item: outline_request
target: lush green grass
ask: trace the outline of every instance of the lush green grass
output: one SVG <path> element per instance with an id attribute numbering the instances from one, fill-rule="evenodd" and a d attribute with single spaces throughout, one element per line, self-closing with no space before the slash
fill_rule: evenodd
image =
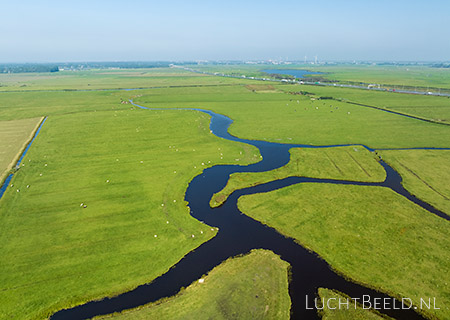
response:
<path id="1" fill-rule="evenodd" d="M 33 119 L 28 119 L 9 121 L 0 121 L 0 185 L 8 173 L 15 163 L 28 142 L 32 137 L 39 124 L 42 120 L 42 118 L 31 118 Z"/>
<path id="2" fill-rule="evenodd" d="M 354 102 L 362 104 L 386 109 L 431 120 L 438 122 L 450 123 L 450 98 L 446 97 L 419 95 L 404 94 L 389 92 L 372 91 L 359 89 L 354 89 L 334 87 L 328 87 L 305 85 L 287 85 L 281 86 L 276 86 L 285 92 L 291 92 L 306 91 L 314 94 L 318 97 L 332 97 L 343 101 Z"/>
<path id="3" fill-rule="evenodd" d="M 278 142 L 320 145 L 355 143 L 364 144 L 374 148 L 391 147 L 428 147 L 433 146 L 449 147 L 450 126 L 428 123 L 377 110 L 335 101 L 325 100 L 311 101 L 308 97 L 291 95 L 287 95 L 280 92 L 272 93 L 264 93 L 252 92 L 244 87 L 236 86 L 232 87 L 198 88 L 157 89 L 140 93 L 144 95 L 135 101 L 149 107 L 178 107 L 182 106 L 207 108 L 231 117 L 234 121 L 230 129 L 231 134 L 244 138 L 250 138 Z M 297 86 L 291 90 L 300 90 L 302 86 Z M 288 92 L 290 86 L 285 86 Z"/>
<path id="4" fill-rule="evenodd" d="M 14 178 L 14 185 L 0 202 L 0 255 L 0 318 L 41 318 L 59 309 L 129 289 L 148 281 L 163 273 L 186 253 L 212 237 L 217 233 L 189 216 L 183 198 L 188 182 L 206 166 L 221 163 L 248 163 L 259 159 L 256 149 L 215 138 L 209 133 L 208 118 L 200 113 L 184 111 L 143 111 L 119 102 L 130 98 L 149 107 L 200 107 L 228 115 L 235 121 L 231 127 L 231 133 L 240 137 L 288 143 L 327 144 L 362 143 L 374 148 L 391 147 L 449 147 L 450 127 L 415 120 L 333 100 L 312 100 L 308 97 L 283 93 L 304 90 L 319 96 L 329 96 L 404 112 L 432 119 L 450 120 L 450 99 L 443 98 L 310 86 L 276 85 L 272 88 L 251 86 L 269 84 L 250 80 L 206 76 L 168 68 L 145 70 L 98 70 L 49 74 L 28 74 L 0 75 L 0 91 L 21 91 L 17 92 L 0 92 L 0 120 L 35 118 L 49 114 L 49 119 L 25 160 L 25 165 Z M 444 236 L 446 224 L 393 195 L 373 189 L 320 185 L 294 196 L 304 202 L 305 220 L 292 226 L 307 229 L 300 241 L 325 257 L 328 251 L 342 251 L 332 263 L 353 277 L 357 261 L 367 275 L 358 279 L 401 295 L 435 295 L 448 306 L 448 287 L 443 286 L 448 269 L 448 241 Z M 379 167 L 368 154 L 358 161 L 372 176 L 368 178 L 346 153 L 334 148 L 298 154 L 306 166 L 298 168 L 294 162 L 278 172 L 260 174 L 266 179 L 295 174 L 347 179 L 379 179 Z M 436 182 L 431 166 L 447 169 L 442 163 L 448 158 L 399 157 L 397 159 L 441 193 L 447 192 L 444 181 Z M 161 87 L 157 89 L 128 91 L 51 91 L 56 90 L 133 88 L 136 87 Z M 292 202 L 284 207 L 290 222 L 299 220 L 294 214 L 303 203 Z M 375 269 L 380 265 L 393 266 L 390 272 Z M 360 235 L 367 237 L 362 243 L 355 232 L 370 230 Z M 364 219 L 347 210 L 362 210 Z M 405 183 L 412 191 L 414 187 L 405 173 Z M 341 213 L 336 216 L 326 214 L 331 211 Z M 343 173 L 330 163 L 330 157 Z M 341 190 L 353 190 L 349 196 Z M 450 315 L 447 308 L 441 314 Z M 257 208 L 269 206 L 270 201 Z M 282 222 L 279 231 L 285 232 Z M 399 273 L 409 276 L 400 279 Z M 388 160 L 393 157 L 383 152 Z"/>
<path id="5" fill-rule="evenodd" d="M 206 167 L 221 163 L 236 163 L 235 158 L 240 158 L 240 163 L 247 163 L 259 159 L 259 153 L 253 148 L 216 138 L 209 132 L 209 117 L 202 113 L 190 111 L 152 111 L 138 110 L 93 112 L 49 117 L 41 132 L 24 160 L 25 166 L 13 177 L 14 188 L 10 188 L 0 201 L 1 246 L 0 251 L 0 318 L 42 318 L 59 309 L 127 290 L 153 279 L 163 273 L 190 251 L 215 235 L 217 231 L 190 217 L 183 197 L 189 181 Z"/>
<path id="6" fill-rule="evenodd" d="M 320 297 L 319 301 L 323 302 L 323 308 L 324 308 L 321 312 L 322 320 L 346 320 L 350 319 L 355 320 L 380 320 L 385 318 L 365 308 L 357 303 L 355 308 L 355 302 L 348 297 L 338 292 L 328 289 L 323 288 L 319 288 L 318 292 Z M 348 306 L 345 304 L 348 303 Z"/>
<path id="7" fill-rule="evenodd" d="M 450 123 L 450 99 L 446 97 L 401 94 L 389 92 L 370 91 L 358 89 L 340 88 L 304 85 L 276 85 L 284 91 L 305 91 L 315 93 L 319 96 L 330 96 L 355 102 L 384 108 L 441 122 Z M 405 88 L 409 90 L 415 90 L 414 86 L 423 86 L 425 91 L 427 86 L 447 88 L 446 92 L 450 94 L 450 69 L 442 69 L 426 67 L 416 67 L 370 66 L 366 65 L 356 66 L 326 66 L 299 65 L 295 66 L 278 66 L 277 68 L 283 68 L 290 69 L 295 68 L 313 70 L 324 72 L 323 77 L 341 81 L 350 81 L 370 83 L 386 83 L 402 90 L 402 85 L 411 86 Z M 201 66 L 194 69 L 213 71 L 220 70 L 228 74 L 245 74 L 249 76 L 261 76 L 257 71 L 271 66 Z"/>
<path id="8" fill-rule="evenodd" d="M 450 215 L 450 151 L 446 150 L 397 150 L 387 151 L 379 151 L 383 158 L 399 172 L 403 178 L 403 184 L 408 190 L 419 198 L 427 202 Z"/>
<path id="9" fill-rule="evenodd" d="M 450 89 L 450 70 L 442 68 L 434 68 L 423 66 L 377 66 L 369 65 L 347 66 L 339 65 L 341 66 L 312 66 L 307 69 L 324 72 L 326 73 L 322 76 L 331 80 L 360 82 L 369 83 L 387 84 L 401 86 L 433 87 Z"/>
<path id="10" fill-rule="evenodd" d="M 214 110 L 232 117 L 235 121 L 231 129 L 233 134 L 244 137 L 275 141 L 317 144 L 366 143 L 373 147 L 448 146 L 447 138 L 450 128 L 428 124 L 375 110 L 334 101 L 312 101 L 307 97 L 288 95 L 278 92 L 253 92 L 242 85 L 262 84 L 255 81 L 209 76 L 199 76 L 194 73 L 178 74 L 172 69 L 150 70 L 143 80 L 139 70 L 115 72 L 96 71 L 79 73 L 69 73 L 68 77 L 73 86 L 77 84 L 82 88 L 85 81 L 95 80 L 105 88 L 115 88 L 114 83 L 107 82 L 103 77 L 115 77 L 116 81 L 124 86 L 136 87 L 138 83 L 144 83 L 147 76 L 157 86 L 176 84 L 180 81 L 184 87 L 129 91 L 70 92 L 4 92 L 0 94 L 0 119 L 15 119 L 73 112 L 120 109 L 128 109 L 130 105 L 121 105 L 120 100 L 145 95 L 134 100 L 149 106 L 162 107 L 201 107 Z M 350 89 L 327 88 L 312 86 L 277 85 L 276 87 L 285 91 L 294 91 L 305 90 L 313 92 L 320 96 L 331 96 L 396 110 L 425 117 L 447 121 L 450 117 L 450 102 L 448 98 L 409 95 Z M 59 82 L 53 78 L 48 86 L 41 88 L 56 89 Z M 212 87 L 191 87 L 197 85 L 215 85 Z M 101 75 L 109 72 L 113 75 Z"/>
<path id="11" fill-rule="evenodd" d="M 288 264 L 270 251 L 260 250 L 255 250 L 246 256 L 229 259 L 215 268 L 202 278 L 203 283 L 195 282 L 176 296 L 138 309 L 105 317 L 109 319 L 195 319 L 289 319 L 290 299 L 288 292 L 288 279 L 287 274 Z"/>
<path id="12" fill-rule="evenodd" d="M 211 206 L 214 207 L 221 205 L 233 191 L 250 186 L 256 185 L 291 176 L 301 176 L 317 178 L 324 178 L 342 180 L 363 181 L 374 182 L 383 181 L 386 175 L 384 170 L 380 164 L 376 161 L 376 156 L 361 146 L 326 148 L 320 149 L 294 148 L 290 150 L 291 156 L 290 162 L 281 168 L 271 171 L 252 173 L 235 173 L 231 175 L 225 188 L 220 191 L 213 196 L 210 202 Z"/>
<path id="13" fill-rule="evenodd" d="M 434 68 L 426 66 L 391 66 L 369 65 L 323 65 L 301 64 L 299 65 L 207 65 L 199 66 L 195 65 L 191 66 L 193 69 L 210 72 L 216 72 L 240 76 L 243 75 L 257 77 L 267 77 L 267 73 L 262 73 L 261 70 L 272 69 L 298 69 L 321 72 L 320 77 L 341 82 L 356 82 L 384 84 L 395 86 L 429 87 L 434 87 L 450 89 L 450 70 L 442 68 Z"/>
<path id="14" fill-rule="evenodd" d="M 238 201 L 241 211 L 255 219 L 275 228 L 285 235 L 295 238 L 299 243 L 317 253 L 327 261 L 331 266 L 351 279 L 381 290 L 397 297 L 408 297 L 418 306 L 420 297 L 431 298 L 435 297 L 440 310 L 430 310 L 429 314 L 434 314 L 441 319 L 450 318 L 450 276 L 449 267 L 450 255 L 449 222 L 428 212 L 388 189 L 379 187 L 348 186 L 310 183 L 292 186 L 268 193 L 245 196 Z"/>
<path id="15" fill-rule="evenodd" d="M 103 92 L 24 92 L 16 93 L 6 92 L 0 93 L 0 119 L 19 119 L 35 117 L 78 113 L 83 112 L 94 112 L 116 110 L 122 109 L 123 110 L 130 109 L 130 105 L 124 105 L 120 104 L 122 96 L 127 97 L 130 93 L 120 92 L 101 91 Z M 90 114 L 86 113 L 86 117 Z"/>
<path id="16" fill-rule="evenodd" d="M 151 69 L 95 70 L 83 71 L 63 71 L 55 73 L 36 73 L 0 74 L 0 91 L 22 91 L 45 90 L 84 90 L 107 89 L 136 88 L 162 86 L 207 85 L 235 84 L 242 81 L 237 79 L 210 76 L 189 72 L 181 69 L 163 68 L 153 68 Z"/>

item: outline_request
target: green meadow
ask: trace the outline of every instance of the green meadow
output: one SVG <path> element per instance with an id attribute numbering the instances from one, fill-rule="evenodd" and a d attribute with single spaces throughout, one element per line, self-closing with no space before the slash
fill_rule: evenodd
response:
<path id="1" fill-rule="evenodd" d="M 283 91 L 268 93 L 254 92 L 243 86 L 217 87 L 211 88 L 167 88 L 141 92 L 142 96 L 135 99 L 136 102 L 149 107 L 177 107 L 181 106 L 207 108 L 230 117 L 235 122 L 231 125 L 230 132 L 234 135 L 242 138 L 255 139 L 276 142 L 318 145 L 347 144 L 347 143 L 364 144 L 374 148 L 411 147 L 449 147 L 450 126 L 425 122 L 396 115 L 339 101 L 325 100 L 313 100 L 309 97 L 296 95 L 285 94 L 284 91 L 304 90 L 302 86 L 278 85 Z M 450 99 L 439 97 L 424 97 L 439 99 L 447 104 L 446 109 L 450 115 Z M 361 90 L 355 90 L 362 96 L 365 91 Z M 431 105 L 430 108 L 440 108 L 440 106 Z M 384 97 L 380 95 L 379 100 L 383 101 Z M 335 92 L 323 92 L 328 95 Z M 409 95 L 395 94 L 402 97 Z M 315 90 L 320 87 L 311 86 Z"/>
<path id="2" fill-rule="evenodd" d="M 393 92 L 388 92 L 372 91 L 360 89 L 354 89 L 334 87 L 327 87 L 307 85 L 287 85 L 278 87 L 285 92 L 296 92 L 305 91 L 311 93 L 313 97 L 317 98 L 324 97 L 330 97 L 344 102 L 357 103 L 373 107 L 389 110 L 430 120 L 440 123 L 450 124 L 450 97 L 405 94 L 401 94 Z"/>
<path id="3" fill-rule="evenodd" d="M 61 90 L 66 91 L 79 90 L 118 89 L 126 89 L 169 86 L 173 87 L 189 85 L 214 85 L 235 84 L 240 82 L 239 79 L 211 77 L 189 72 L 182 69 L 160 68 L 152 68 L 150 69 L 130 69 L 108 70 L 103 69 L 84 71 L 62 71 L 55 73 L 44 73 L 0 74 L 0 92 L 32 91 L 40 90 L 49 91 Z"/>
<path id="4" fill-rule="evenodd" d="M 382 187 L 350 186 L 328 184 L 306 183 L 285 188 L 267 193 L 245 196 L 239 199 L 239 207 L 242 212 L 276 229 L 281 233 L 295 239 L 303 246 L 315 252 L 340 273 L 352 280 L 387 293 L 397 298 L 409 297 L 417 307 L 421 297 L 436 297 L 441 310 L 422 310 L 425 314 L 443 319 L 450 318 L 450 298 L 448 294 L 450 281 L 448 266 L 450 259 L 450 240 L 448 236 L 449 222 L 432 214 L 390 190 Z"/>
<path id="5" fill-rule="evenodd" d="M 149 69 L 66 71 L 50 74 L 0 74 L 0 154 L 16 159 L 41 116 L 49 117 L 34 143 L 0 203 L 0 318 L 43 319 L 58 310 L 132 289 L 161 275 L 189 252 L 216 235 L 216 230 L 191 217 L 183 197 L 188 183 L 205 168 L 218 164 L 248 164 L 261 160 L 256 148 L 220 139 L 210 133 L 208 116 L 200 112 L 176 110 L 143 110 L 122 102 L 130 99 L 149 108 L 204 108 L 226 115 L 234 120 L 229 132 L 241 138 L 314 145 L 361 144 L 374 148 L 449 147 L 450 123 L 450 99 L 351 89 L 273 83 L 196 74 L 180 69 L 157 68 Z M 302 245 L 316 252 L 346 277 L 400 297 L 437 296 L 444 306 L 432 315 L 442 319 L 450 317 L 448 289 L 448 222 L 434 216 L 386 189 L 378 188 L 308 184 L 243 198 L 238 202 L 244 213 L 298 240 Z M 289 298 L 287 294 L 286 264 L 270 252 L 257 253 L 229 260 L 206 275 L 204 284 L 195 283 L 175 297 L 119 316 L 136 319 L 149 317 L 188 318 L 231 317 L 239 315 L 277 319 L 289 316 Z M 337 148 L 311 149 L 291 149 L 291 163 L 272 172 L 232 175 L 227 187 L 212 199 L 212 205 L 218 205 L 235 189 L 295 175 L 361 181 L 383 181 L 384 173 L 373 154 L 359 146 Z M 420 198 L 448 213 L 450 192 L 447 186 L 449 167 L 448 151 L 379 151 L 384 159 L 401 173 L 405 187 Z M 425 77 L 422 73 L 411 80 L 402 72 L 397 77 L 406 85 L 423 84 L 446 86 L 446 75 Z M 417 116 L 439 122 L 430 123 L 348 103 L 355 102 Z M 340 78 L 353 82 L 358 73 L 342 67 Z M 363 82 L 376 78 L 374 71 L 359 74 Z M 327 319 L 339 319 L 347 317 L 325 312 Z M 253 299 L 252 293 L 264 291 L 264 299 Z M 247 66 L 236 66 L 234 72 L 250 70 Z M 321 296 L 334 296 L 336 292 L 320 291 Z M 256 276 L 252 265 L 262 266 Z M 118 88 L 153 88 L 127 91 Z M 290 94 L 306 90 L 310 95 Z M 318 97 L 332 97 L 337 100 L 319 100 Z M 252 289 L 255 277 L 262 280 Z M 225 296 L 224 305 L 219 302 Z"/>
<path id="6" fill-rule="evenodd" d="M 392 86 L 396 86 L 400 89 L 404 86 L 422 88 L 435 88 L 450 89 L 450 70 L 447 68 L 438 68 L 426 66 L 412 66 L 366 65 L 335 65 L 292 64 L 290 65 L 245 65 L 189 66 L 194 69 L 209 72 L 215 72 L 238 76 L 246 75 L 248 77 L 270 77 L 267 73 L 261 72 L 262 70 L 279 69 L 296 69 L 307 70 L 313 72 L 320 72 L 323 74 L 306 75 L 306 79 L 319 76 L 327 80 L 335 81 L 343 83 L 361 83 L 383 84 Z"/>
<path id="7" fill-rule="evenodd" d="M 9 188 L 0 202 L 1 248 L 0 276 L 2 288 L 0 295 L 0 318 L 43 318 L 60 309 L 125 291 L 152 280 L 166 271 L 186 254 L 215 235 L 217 231 L 190 217 L 184 198 L 184 193 L 189 181 L 209 165 L 234 162 L 238 156 L 243 164 L 259 160 L 258 150 L 217 138 L 209 132 L 209 117 L 202 113 L 189 111 L 153 111 L 137 109 L 83 113 L 49 117 L 24 161 L 25 166 L 13 177 L 14 188 Z"/>
<path id="8" fill-rule="evenodd" d="M 140 308 L 104 317 L 100 319 L 134 320 L 141 319 L 221 319 L 289 319 L 290 299 L 288 292 L 288 264 L 270 251 L 260 250 L 253 250 L 250 254 L 240 257 L 229 259 L 216 267 L 200 279 L 175 296 Z"/>
<path id="9" fill-rule="evenodd" d="M 448 182 L 450 181 L 450 150 L 384 150 L 379 152 L 384 159 L 396 169 L 401 175 L 403 179 L 403 185 L 413 194 L 432 205 L 438 209 L 450 215 L 450 186 Z"/>
<path id="10" fill-rule="evenodd" d="M 216 207 L 222 204 L 232 192 L 239 189 L 293 176 L 342 180 L 374 182 L 380 182 L 384 180 L 386 176 L 384 169 L 377 161 L 377 157 L 366 149 L 360 146 L 351 146 L 346 147 L 315 149 L 301 148 L 293 148 L 290 150 L 291 158 L 289 163 L 281 168 L 265 172 L 235 173 L 231 175 L 225 188 L 220 191 L 213 196 L 210 202 L 211 207 Z"/>
<path id="11" fill-rule="evenodd" d="M 402 86 L 421 87 L 425 88 L 429 87 L 450 89 L 450 70 L 443 68 L 436 68 L 424 66 L 386 66 L 359 65 L 355 66 L 314 66 L 308 69 L 315 71 L 320 71 L 324 72 L 324 78 L 345 82 L 351 81 L 369 83 L 394 85 L 401 89 Z"/>
<path id="12" fill-rule="evenodd" d="M 0 183 L 2 183 L 4 178 L 6 177 L 9 171 L 14 165 L 21 152 L 32 137 L 34 132 L 42 120 L 42 118 L 30 118 L 32 119 L 27 119 L 8 121 L 0 121 L 0 138 L 1 136 L 0 145 Z"/>

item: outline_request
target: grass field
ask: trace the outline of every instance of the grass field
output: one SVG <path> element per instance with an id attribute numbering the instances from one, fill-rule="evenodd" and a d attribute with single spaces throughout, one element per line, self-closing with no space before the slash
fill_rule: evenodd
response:
<path id="1" fill-rule="evenodd" d="M 335 101 L 311 101 L 309 97 L 288 95 L 282 92 L 305 90 L 311 91 L 318 96 L 331 96 L 376 106 L 443 121 L 450 120 L 450 99 L 441 97 L 417 96 L 350 89 L 311 86 L 273 85 L 279 92 L 272 90 L 254 90 L 247 87 L 262 84 L 256 81 L 209 76 L 199 76 L 194 73 L 177 73 L 172 68 L 163 70 L 151 70 L 146 76 L 158 87 L 162 87 L 180 82 L 181 87 L 128 91 L 72 92 L 3 92 L 0 101 L 0 119 L 10 119 L 27 118 L 72 112 L 128 109 L 130 105 L 121 105 L 119 101 L 137 96 L 136 102 L 155 107 L 203 107 L 228 115 L 235 121 L 230 131 L 234 134 L 243 137 L 274 141 L 316 144 L 351 143 L 365 143 L 377 148 L 390 147 L 448 146 L 447 137 L 450 131 L 449 127 L 423 123 L 419 121 Z M 68 76 L 73 85 L 83 86 L 84 81 L 91 82 L 97 81 L 107 88 L 110 82 L 103 82 L 104 72 L 92 71 L 92 73 L 84 72 L 84 76 L 74 73 L 73 79 Z M 125 86 L 139 80 L 139 72 L 134 76 L 132 71 L 110 72 L 115 81 Z M 38 85 L 48 89 L 55 89 L 58 80 L 52 79 L 48 87 L 44 86 L 46 79 Z M 207 87 L 194 87 L 199 84 Z"/>
<path id="2" fill-rule="evenodd" d="M 59 309 L 127 290 L 153 279 L 163 273 L 190 251 L 215 235 L 216 231 L 189 216 L 183 195 L 189 181 L 206 167 L 220 163 L 235 162 L 238 154 L 242 164 L 259 159 L 259 153 L 249 147 L 216 138 L 209 132 L 209 117 L 199 112 L 185 111 L 151 111 L 137 110 L 78 113 L 70 115 L 49 117 L 41 132 L 24 160 L 25 166 L 13 177 L 14 188 L 10 188 L 0 201 L 1 248 L 0 275 L 0 318 L 42 318 Z"/>
<path id="3" fill-rule="evenodd" d="M 216 207 L 222 204 L 233 191 L 243 188 L 256 185 L 291 176 L 300 176 L 316 178 L 326 178 L 330 179 L 375 182 L 380 182 L 384 180 L 386 175 L 384 169 L 376 160 L 376 156 L 361 146 L 352 146 L 350 147 L 327 148 L 319 149 L 296 148 L 290 149 L 291 157 L 290 162 L 286 165 L 278 169 L 266 172 L 248 173 L 235 173 L 231 175 L 225 188 L 213 196 L 210 202 L 211 207 Z"/>
<path id="4" fill-rule="evenodd" d="M 260 250 L 255 250 L 245 256 L 229 259 L 218 266 L 201 278 L 203 282 L 195 282 L 177 295 L 168 299 L 137 309 L 101 318 L 122 320 L 153 319 L 225 319 L 289 319 L 290 299 L 288 292 L 288 279 L 287 270 L 289 265 L 270 251 Z"/>
<path id="5" fill-rule="evenodd" d="M 355 320 L 380 320 L 385 318 L 367 309 L 365 309 L 360 305 L 356 304 L 356 309 L 354 303 L 350 298 L 349 307 L 346 305 L 348 297 L 338 292 L 328 289 L 323 288 L 319 288 L 318 292 L 319 296 L 318 302 L 324 302 L 323 307 L 324 308 L 321 313 L 322 315 L 322 320 L 346 320 L 350 319 Z M 339 304 L 341 301 L 341 305 Z"/>
<path id="6" fill-rule="evenodd" d="M 368 83 L 387 84 L 401 86 L 433 87 L 450 89 L 450 70 L 443 68 L 434 68 L 423 66 L 384 66 L 362 65 L 356 66 L 315 66 L 307 68 L 316 71 L 326 72 L 322 76 L 331 80 L 361 82 Z"/>
<path id="7" fill-rule="evenodd" d="M 49 116 L 67 114 L 71 114 L 83 112 L 94 112 L 131 109 L 129 105 L 124 105 L 120 104 L 120 98 L 122 97 L 114 92 L 102 91 L 104 92 L 28 92 L 14 93 L 8 92 L 0 93 L 0 118 L 7 120 L 20 119 L 44 116 Z"/>
<path id="8" fill-rule="evenodd" d="M 450 258 L 450 240 L 448 236 L 449 222 L 435 216 L 398 195 L 389 189 L 378 187 L 348 186 L 310 183 L 292 186 L 268 193 L 245 196 L 239 200 L 239 207 L 242 212 L 278 230 L 283 234 L 295 238 L 299 243 L 317 253 L 338 271 L 353 280 L 388 293 L 396 297 L 409 297 L 418 306 L 420 298 L 435 297 L 441 309 L 426 311 L 442 319 L 450 318 L 450 299 L 449 293 L 450 276 L 448 265 Z"/>
<path id="9" fill-rule="evenodd" d="M 427 202 L 450 215 L 450 186 L 448 182 L 450 181 L 450 150 L 385 150 L 387 151 L 379 151 L 383 158 L 389 163 L 400 173 L 403 178 L 403 184 L 408 190 L 419 198 Z"/>
<path id="10" fill-rule="evenodd" d="M 261 70 L 270 69 L 298 69 L 321 72 L 320 76 L 326 79 L 341 82 L 357 82 L 394 85 L 399 87 L 403 86 L 420 87 L 433 87 L 450 89 L 450 70 L 445 68 L 436 68 L 425 66 L 396 66 L 366 65 L 362 64 L 358 65 L 329 65 L 294 64 L 290 65 L 233 65 L 199 66 L 193 65 L 191 68 L 202 71 L 223 73 L 238 76 L 245 75 L 248 77 L 268 77 L 268 74 L 260 72 Z"/>
<path id="11" fill-rule="evenodd" d="M 282 92 L 270 93 L 257 93 L 240 86 L 233 87 L 165 89 L 158 89 L 140 92 L 143 96 L 136 99 L 137 103 L 150 107 L 177 107 L 181 106 L 207 108 L 230 117 L 235 121 L 230 128 L 231 133 L 242 138 L 249 138 L 277 142 L 319 145 L 344 144 L 348 143 L 365 144 L 373 148 L 402 147 L 449 147 L 450 126 L 429 123 L 392 114 L 377 110 L 336 101 L 322 100 L 313 101 L 308 97 L 283 94 Z M 288 89 L 292 86 L 279 86 L 287 90 L 299 90 L 300 86 Z"/>
<path id="12" fill-rule="evenodd" d="M 14 188 L 9 188 L 0 202 L 0 318 L 36 319 L 45 317 L 57 310 L 133 288 L 162 274 L 187 253 L 215 235 L 217 231 L 190 217 L 183 199 L 188 182 L 205 167 L 226 162 L 244 164 L 260 160 L 256 149 L 216 138 L 209 131 L 209 119 L 205 114 L 189 111 L 156 111 L 142 110 L 120 102 L 131 98 L 138 104 L 157 108 L 188 107 L 205 108 L 227 115 L 234 120 L 230 130 L 235 136 L 277 142 L 321 145 L 357 143 L 376 148 L 418 147 L 449 147 L 450 126 L 428 123 L 344 102 L 356 102 L 450 123 L 450 99 L 446 98 L 299 85 L 286 85 L 195 74 L 177 69 L 164 68 L 139 70 L 96 70 L 50 74 L 22 74 L 0 75 L 0 124 L 10 120 L 25 122 L 45 116 L 50 116 L 24 161 L 25 165 L 13 178 Z M 317 252 L 335 267 L 350 277 L 383 289 L 397 296 L 435 295 L 444 307 L 435 314 L 442 319 L 450 317 L 448 287 L 448 224 L 385 189 L 311 184 L 291 187 L 276 192 L 244 198 L 240 203 L 246 213 L 298 239 L 300 243 Z M 359 147 L 349 148 L 292 150 L 292 161 L 287 167 L 267 173 L 234 175 L 225 191 L 290 175 L 371 181 L 381 181 L 385 174 L 369 153 Z M 382 151 L 382 156 L 401 173 L 408 190 L 443 210 L 448 210 L 448 152 Z M 161 314 L 177 314 L 180 302 L 201 306 L 204 299 L 185 298 L 181 295 L 168 302 Z M 74 91 L 74 90 L 154 87 L 143 90 Z M 312 97 L 287 94 L 301 90 L 312 92 Z M 328 95 L 344 101 L 310 99 Z M 241 275 L 245 277 L 241 291 L 250 290 L 246 282 L 251 276 Z M 432 75 L 429 84 L 447 82 Z M 211 303 L 207 305 L 214 314 L 220 306 Z M 355 71 L 341 69 L 343 79 L 350 74 Z M 0 144 L 6 144 L 6 134 L 0 132 Z M 415 79 L 419 83 L 429 83 L 419 74 Z M 236 308 L 238 299 L 233 296 L 230 303 Z M 360 77 L 371 80 L 370 71 Z M 216 286 L 234 284 L 225 280 Z M 7 154 L 18 154 L 8 147 Z M 402 73 L 395 81 L 407 78 Z M 17 142 L 8 145 L 18 149 Z M 265 275 L 278 273 L 268 270 Z"/>
<path id="13" fill-rule="evenodd" d="M 55 73 L 33 73 L 11 74 L 0 74 L 0 92 L 5 91 L 23 91 L 46 90 L 84 90 L 107 89 L 127 89 L 149 87 L 170 86 L 199 85 L 212 85 L 235 84 L 242 81 L 238 79 L 215 77 L 210 77 L 203 75 L 189 72 L 181 69 L 161 68 L 153 68 L 149 69 L 133 69 L 111 70 L 65 71 Z"/>
<path id="14" fill-rule="evenodd" d="M 312 93 L 317 97 L 332 97 L 339 100 L 358 103 L 386 109 L 435 121 L 439 123 L 450 123 L 450 98 L 446 97 L 419 95 L 392 93 L 394 92 L 384 92 L 334 87 L 328 87 L 305 85 L 286 85 L 277 87 L 286 92 L 291 92 L 306 91 Z"/>
<path id="15" fill-rule="evenodd" d="M 435 87 L 444 88 L 445 93 L 450 93 L 450 70 L 436 68 L 412 66 L 371 66 L 367 65 L 353 66 L 331 66 L 293 65 L 276 68 L 289 69 L 294 68 L 325 72 L 321 76 L 327 78 L 344 82 L 348 81 L 370 83 L 386 83 L 401 90 L 405 85 L 405 90 L 414 90 L 421 87 L 423 91 L 429 91 L 427 87 Z M 283 91 L 305 91 L 317 94 L 317 96 L 325 96 L 343 99 L 363 104 L 367 104 L 429 119 L 439 122 L 450 123 L 450 98 L 430 96 L 402 94 L 395 93 L 343 88 L 305 85 L 275 85 Z M 267 76 L 267 74 L 259 73 L 259 70 L 269 68 L 268 66 L 201 66 L 197 67 L 193 66 L 194 69 L 223 72 L 227 74 L 254 76 Z"/>
<path id="16" fill-rule="evenodd" d="M 0 186 L 9 171 L 14 165 L 21 152 L 26 146 L 27 142 L 32 138 L 33 133 L 37 128 L 42 119 L 43 118 L 31 118 L 33 119 L 28 119 L 9 121 L 0 121 Z"/>

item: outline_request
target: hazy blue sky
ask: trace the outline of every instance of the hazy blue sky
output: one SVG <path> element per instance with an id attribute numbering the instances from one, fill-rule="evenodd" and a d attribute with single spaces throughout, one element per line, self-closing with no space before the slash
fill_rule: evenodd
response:
<path id="1" fill-rule="evenodd" d="M 310 60 L 316 53 L 321 60 L 450 60 L 450 0 L 408 0 L 358 0 L 340 1 L 334 0 L 288 1 L 237 1 L 233 0 L 213 1 L 166 1 L 122 0 L 32 1 L 28 0 L 12 1 L 0 0 L 0 62 L 91 61 L 130 60 L 269 59 L 303 59 L 306 54 Z"/>

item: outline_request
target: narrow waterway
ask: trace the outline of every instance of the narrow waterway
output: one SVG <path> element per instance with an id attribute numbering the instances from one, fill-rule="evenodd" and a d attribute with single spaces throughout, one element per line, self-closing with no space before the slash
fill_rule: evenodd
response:
<path id="1" fill-rule="evenodd" d="M 230 257 L 247 253 L 251 250 L 259 248 L 271 250 L 292 266 L 289 292 L 292 302 L 291 315 L 292 319 L 319 319 L 316 310 L 308 308 L 313 305 L 319 287 L 336 289 L 354 298 L 369 297 L 372 306 L 376 298 L 390 298 L 387 295 L 347 280 L 332 270 L 328 264 L 314 253 L 307 250 L 293 240 L 282 235 L 274 229 L 264 225 L 240 212 L 236 203 L 241 196 L 269 191 L 300 183 L 325 183 L 354 185 L 377 186 L 389 188 L 426 209 L 432 213 L 449 220 L 447 215 L 413 196 L 402 187 L 400 175 L 392 168 L 381 160 L 380 164 L 385 168 L 387 176 L 384 182 L 372 183 L 298 177 L 291 177 L 240 190 L 233 192 L 224 204 L 217 208 L 210 208 L 209 202 L 213 194 L 221 190 L 226 184 L 231 174 L 237 172 L 259 172 L 272 170 L 288 163 L 290 158 L 289 148 L 300 147 L 314 148 L 310 145 L 283 144 L 252 140 L 240 139 L 229 134 L 228 129 L 232 122 L 229 118 L 208 110 L 190 109 L 208 113 L 211 117 L 210 129 L 217 136 L 225 139 L 249 144 L 258 148 L 263 158 L 260 162 L 246 166 L 232 165 L 219 165 L 208 168 L 192 180 L 187 189 L 185 199 L 189 204 L 191 216 L 219 229 L 218 235 L 188 254 L 166 273 L 148 284 L 142 285 L 133 290 L 115 297 L 91 302 L 69 309 L 61 310 L 53 315 L 51 319 L 84 319 L 137 307 L 167 297 L 175 295 L 182 287 L 186 287 L 206 273 Z M 384 313 L 397 319 L 424 319 L 412 309 L 380 310 Z M 319 146 L 315 148 L 335 147 L 333 146 Z M 401 302 L 396 301 L 396 306 L 402 306 Z M 147 108 L 134 104 L 143 109 Z M 363 146 L 369 150 L 373 149 Z"/>

